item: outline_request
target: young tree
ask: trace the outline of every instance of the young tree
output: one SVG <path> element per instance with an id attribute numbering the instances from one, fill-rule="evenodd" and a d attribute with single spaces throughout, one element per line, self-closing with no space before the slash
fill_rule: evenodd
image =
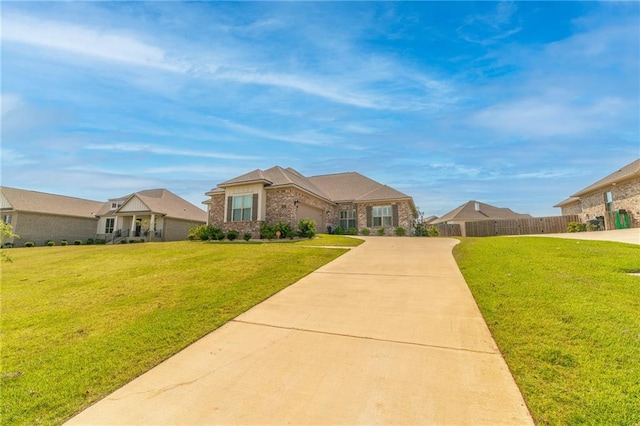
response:
<path id="1" fill-rule="evenodd" d="M 13 233 L 13 228 L 11 224 L 8 224 L 3 221 L 0 221 L 0 246 L 3 246 L 5 239 L 19 238 L 19 236 Z M 3 250 L 0 254 L 0 261 L 7 262 L 11 262 L 11 259 Z"/>

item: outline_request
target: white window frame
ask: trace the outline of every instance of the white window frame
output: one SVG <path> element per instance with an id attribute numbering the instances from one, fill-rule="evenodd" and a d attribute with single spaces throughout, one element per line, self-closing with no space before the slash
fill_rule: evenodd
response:
<path id="1" fill-rule="evenodd" d="M 252 217 L 253 199 L 253 194 L 246 194 L 244 195 L 236 195 L 232 197 L 232 210 L 231 221 L 234 222 L 247 221 L 251 221 Z"/>
<path id="2" fill-rule="evenodd" d="M 106 218 L 105 223 L 105 234 L 110 234 L 114 232 L 115 226 L 115 218 Z M 109 230 L 110 228 L 110 232 Z"/>
<path id="3" fill-rule="evenodd" d="M 388 205 L 389 206 L 374 206 L 372 209 L 372 223 L 374 227 L 391 227 L 393 222 L 392 216 L 393 212 L 392 210 L 392 206 Z"/>
<path id="4" fill-rule="evenodd" d="M 357 228 L 357 218 L 356 209 L 344 209 L 340 211 L 339 223 L 340 227 L 346 230 L 350 228 Z"/>

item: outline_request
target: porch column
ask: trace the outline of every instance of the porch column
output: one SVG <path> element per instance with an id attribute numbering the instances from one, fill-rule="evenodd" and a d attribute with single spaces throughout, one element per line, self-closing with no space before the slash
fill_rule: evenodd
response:
<path id="1" fill-rule="evenodd" d="M 154 213 L 152 213 L 149 225 L 149 229 L 148 231 L 150 235 L 151 239 L 156 237 L 155 236 L 156 227 L 155 224 L 156 219 Z"/>
<path id="2" fill-rule="evenodd" d="M 132 223 L 130 232 L 130 236 L 134 236 L 135 235 L 136 223 L 136 215 L 134 214 L 132 219 Z"/>

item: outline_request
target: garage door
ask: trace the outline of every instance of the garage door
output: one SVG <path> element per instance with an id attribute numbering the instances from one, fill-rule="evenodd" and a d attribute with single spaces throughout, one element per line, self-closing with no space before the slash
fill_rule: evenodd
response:
<path id="1" fill-rule="evenodd" d="M 324 220 L 324 213 L 322 209 L 317 208 L 307 205 L 303 204 L 299 204 L 297 213 L 298 221 L 302 219 L 311 219 L 315 220 L 316 224 L 316 232 L 326 232 Z"/>

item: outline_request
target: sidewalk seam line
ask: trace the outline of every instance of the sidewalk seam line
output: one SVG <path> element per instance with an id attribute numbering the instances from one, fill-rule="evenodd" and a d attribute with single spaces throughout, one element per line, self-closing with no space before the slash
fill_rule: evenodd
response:
<path id="1" fill-rule="evenodd" d="M 360 336 L 348 334 L 314 330 L 302 328 L 281 326 L 236 319 L 233 319 L 229 322 L 234 322 L 249 325 L 261 326 L 278 329 L 304 332 L 350 338 L 390 343 L 407 345 L 439 349 L 474 353 L 490 355 L 499 355 L 499 352 L 491 351 L 486 351 L 452 347 L 426 344 L 411 342 L 377 338 L 365 336 Z"/>

